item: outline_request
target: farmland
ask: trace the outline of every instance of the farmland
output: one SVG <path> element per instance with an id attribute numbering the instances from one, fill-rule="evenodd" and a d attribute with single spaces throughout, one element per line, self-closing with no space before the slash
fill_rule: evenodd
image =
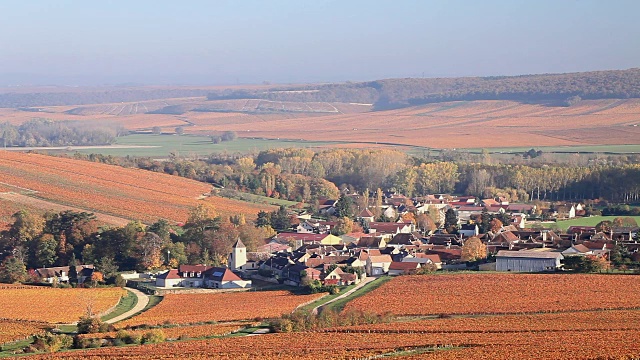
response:
<path id="1" fill-rule="evenodd" d="M 4 343 L 10 342 L 23 339 L 33 334 L 43 332 L 46 327 L 46 324 L 37 322 L 24 321 L 8 320 L 0 320 L 0 345 Z"/>
<path id="2" fill-rule="evenodd" d="M 77 321 L 79 317 L 86 314 L 89 306 L 95 314 L 101 313 L 117 305 L 120 299 L 126 292 L 120 288 L 88 289 L 61 289 L 41 287 L 2 287 L 1 291 L 3 305 L 0 309 L 0 319 L 25 320 L 53 323 L 69 323 Z"/>
<path id="3" fill-rule="evenodd" d="M 143 325 L 158 325 L 167 322 L 178 324 L 186 324 L 207 321 L 230 321 L 260 318 L 276 317 L 294 310 L 298 306 L 321 296 L 324 294 L 302 295 L 294 295 L 286 291 L 265 291 L 261 292 L 247 292 L 212 294 L 168 294 L 161 303 L 140 315 L 120 323 L 119 327 Z M 180 311 L 176 311 L 179 307 Z"/>
<path id="4" fill-rule="evenodd" d="M 572 226 L 595 226 L 602 221 L 613 221 L 617 216 L 594 216 L 592 217 L 586 217 L 578 218 L 567 220 L 560 221 L 553 223 L 541 223 L 542 226 L 547 227 L 556 226 L 560 229 L 565 230 Z M 631 216 L 636 222 L 640 222 L 640 216 Z"/>
<path id="5" fill-rule="evenodd" d="M 24 154 L 2 151 L 0 155 L 0 182 L 21 187 L 13 192 L 23 192 L 22 196 L 10 195 L 3 197 L 5 201 L 24 202 L 26 197 L 84 210 L 131 220 L 141 220 L 147 222 L 152 222 L 162 218 L 175 222 L 185 221 L 190 210 L 197 205 L 199 197 L 211 191 L 210 185 L 180 177 L 140 170 L 64 158 L 53 157 L 36 154 Z M 215 206 L 218 212 L 224 215 L 243 213 L 250 217 L 254 215 L 261 209 L 270 209 L 272 207 L 246 203 L 241 201 L 211 196 L 208 200 Z M 46 207 L 54 210 L 57 206 L 38 203 L 40 205 L 26 204 L 33 207 Z"/>
<path id="6" fill-rule="evenodd" d="M 478 314 L 495 314 L 548 312 L 605 309 L 640 308 L 640 278 L 621 275 L 548 275 L 524 274 L 457 274 L 427 277 L 423 276 L 406 276 L 395 278 L 377 289 L 347 304 L 344 311 L 354 309 L 373 312 L 388 311 L 396 315 Z M 403 302 L 392 302 L 383 307 L 379 307 L 379 299 L 395 298 L 399 296 L 403 298 Z M 494 292 L 501 288 L 499 296 Z M 589 298 L 588 302 L 580 301 Z"/>
<path id="7" fill-rule="evenodd" d="M 372 111 L 368 106 L 333 103 L 301 103 L 273 102 L 255 99 L 205 101 L 199 97 L 178 99 L 154 100 L 149 102 L 90 105 L 75 107 L 43 107 L 37 113 L 12 109 L 0 109 L 0 122 L 23 123 L 34 117 L 48 118 L 54 120 L 96 121 L 105 126 L 121 126 L 129 130 L 148 131 L 156 125 L 165 133 L 174 133 L 175 127 L 182 126 L 187 134 L 206 135 L 216 131 L 236 131 L 240 137 L 253 140 L 237 146 L 244 149 L 261 146 L 261 139 L 304 141 L 316 143 L 339 142 L 348 146 L 415 146 L 427 148 L 511 149 L 520 149 L 548 147 L 565 152 L 575 146 L 578 152 L 603 151 L 626 152 L 638 150 L 624 145 L 637 145 L 640 132 L 640 99 L 624 99 L 587 100 L 570 107 L 529 104 L 503 100 L 463 101 L 438 103 L 392 110 Z M 178 112 L 150 113 L 164 102 L 172 109 L 179 107 Z M 218 148 L 229 147 L 228 151 L 234 151 L 233 145 L 221 144 Z M 149 110 L 142 113 L 144 106 Z"/>

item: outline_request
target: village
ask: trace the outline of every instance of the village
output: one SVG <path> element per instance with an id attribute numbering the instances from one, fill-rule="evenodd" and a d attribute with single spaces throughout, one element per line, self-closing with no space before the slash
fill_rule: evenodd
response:
<path id="1" fill-rule="evenodd" d="M 619 259 L 621 269 L 640 259 L 637 226 L 572 226 L 564 233 L 545 228 L 535 229 L 526 227 L 528 221 L 542 212 L 534 204 L 510 203 L 503 198 L 479 199 L 470 196 L 432 195 L 423 198 L 409 199 L 402 195 L 386 193 L 383 198 L 383 206 L 376 210 L 369 206 L 359 209 L 354 204 L 353 224 L 363 224 L 366 230 L 341 234 L 335 231 L 340 222 L 316 219 L 305 211 L 295 215 L 296 221 L 288 231 L 281 232 L 269 239 L 255 251 L 249 252 L 241 240 L 237 240 L 228 256 L 226 266 L 215 266 L 208 264 L 183 264 L 176 268 L 153 274 L 123 274 L 129 285 L 159 291 L 200 288 L 213 289 L 250 289 L 253 282 L 303 286 L 314 284 L 325 287 L 355 285 L 370 277 L 427 274 L 438 272 L 467 270 L 517 272 L 553 272 L 567 270 L 580 270 L 575 267 L 576 259 L 591 259 L 597 264 L 608 264 L 604 267 L 590 269 L 601 270 L 608 268 L 613 252 L 622 252 L 628 259 Z M 576 203 L 543 210 L 549 213 L 548 217 L 567 219 L 585 216 L 585 204 Z M 36 269 L 37 274 L 48 282 L 64 282 L 68 280 L 68 266 L 51 269 Z M 317 213 L 334 220 L 340 211 L 339 200 L 321 200 Z M 79 282 L 91 278 L 92 265 L 80 265 L 77 270 Z M 399 220 L 385 222 L 377 221 L 374 211 L 380 213 L 379 217 Z M 342 199 L 361 195 L 344 195 Z M 349 202 L 357 205 L 356 198 Z"/>

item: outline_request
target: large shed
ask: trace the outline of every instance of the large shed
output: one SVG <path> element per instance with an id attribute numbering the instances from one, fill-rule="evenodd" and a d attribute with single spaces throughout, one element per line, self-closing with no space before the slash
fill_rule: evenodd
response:
<path id="1" fill-rule="evenodd" d="M 555 271 L 560 267 L 563 256 L 560 252 L 544 251 L 512 251 L 500 250 L 496 256 L 496 270 L 499 271 L 526 272 L 534 272 Z"/>

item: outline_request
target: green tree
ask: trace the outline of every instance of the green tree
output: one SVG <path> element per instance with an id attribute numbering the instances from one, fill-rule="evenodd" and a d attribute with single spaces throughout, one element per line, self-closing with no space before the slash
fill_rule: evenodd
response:
<path id="1" fill-rule="evenodd" d="M 260 210 L 257 215 L 256 226 L 256 227 L 260 227 L 271 226 L 271 219 L 270 214 L 262 210 Z"/>
<path id="2" fill-rule="evenodd" d="M 7 258 L 6 258 L 0 267 L 0 282 L 9 283 L 14 283 L 23 282 L 27 280 L 28 275 L 26 267 L 23 261 L 21 261 L 17 256 L 12 256 Z"/>
<path id="3" fill-rule="evenodd" d="M 352 198 L 342 194 L 339 199 L 335 204 L 336 216 L 341 218 L 346 217 L 351 218 L 353 215 L 353 203 Z"/>
<path id="4" fill-rule="evenodd" d="M 271 224 L 274 229 L 279 231 L 283 231 L 288 230 L 291 226 L 291 220 L 288 213 L 287 209 L 281 205 L 277 211 L 271 213 Z"/>
<path id="5" fill-rule="evenodd" d="M 49 267 L 53 265 L 57 259 L 57 249 L 58 243 L 55 239 L 52 234 L 44 234 L 38 239 L 36 247 L 36 259 L 39 266 L 44 267 Z"/>
<path id="6" fill-rule="evenodd" d="M 445 220 L 444 227 L 448 233 L 456 233 L 458 229 L 458 218 L 455 212 L 456 211 L 451 208 L 449 208 L 445 213 Z"/>
<path id="7" fill-rule="evenodd" d="M 167 220 L 163 219 L 159 219 L 158 221 L 149 226 L 148 231 L 154 233 L 167 242 L 170 238 L 171 228 L 171 226 Z"/>

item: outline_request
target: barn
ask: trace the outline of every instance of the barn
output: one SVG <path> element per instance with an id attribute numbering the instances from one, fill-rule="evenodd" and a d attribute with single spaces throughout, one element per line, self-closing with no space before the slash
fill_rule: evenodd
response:
<path id="1" fill-rule="evenodd" d="M 561 265 L 561 261 L 563 257 L 561 253 L 548 251 L 543 252 L 537 251 L 512 251 L 500 250 L 496 256 L 496 270 L 499 271 L 524 272 L 533 272 L 556 271 Z"/>

